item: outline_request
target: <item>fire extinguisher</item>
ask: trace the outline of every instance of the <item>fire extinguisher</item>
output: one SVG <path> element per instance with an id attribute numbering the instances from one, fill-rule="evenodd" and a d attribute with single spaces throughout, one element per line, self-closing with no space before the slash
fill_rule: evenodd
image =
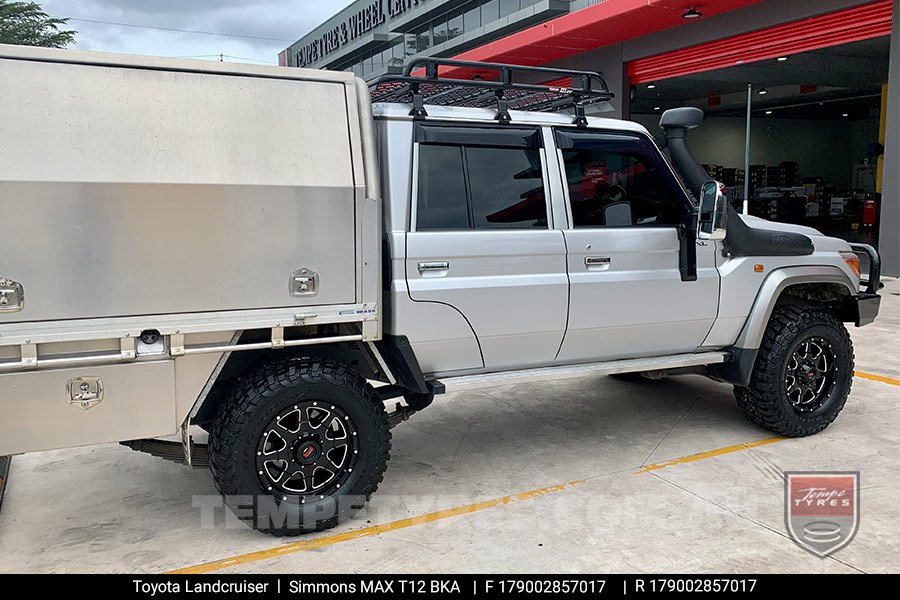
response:
<path id="1" fill-rule="evenodd" d="M 876 200 L 868 198 L 863 201 L 863 227 L 873 227 L 876 225 L 877 213 L 877 209 Z"/>

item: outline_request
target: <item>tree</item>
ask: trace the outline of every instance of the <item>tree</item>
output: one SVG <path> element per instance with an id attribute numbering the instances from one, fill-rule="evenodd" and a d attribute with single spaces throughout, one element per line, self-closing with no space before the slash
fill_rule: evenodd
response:
<path id="1" fill-rule="evenodd" d="M 76 31 L 59 29 L 68 24 L 68 19 L 51 17 L 37 3 L 5 0 L 0 0 L 0 43 L 22 45 L 62 48 L 74 42 Z"/>

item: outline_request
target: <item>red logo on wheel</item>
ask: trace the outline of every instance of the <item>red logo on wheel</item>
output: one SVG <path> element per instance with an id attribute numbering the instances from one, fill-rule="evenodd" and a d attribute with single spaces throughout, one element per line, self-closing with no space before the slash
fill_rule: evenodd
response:
<path id="1" fill-rule="evenodd" d="M 304 459 L 308 459 L 309 458 L 314 454 L 315 450 L 314 446 L 309 446 L 304 450 L 302 455 Z"/>
<path id="2" fill-rule="evenodd" d="M 854 538 L 859 526 L 859 472 L 785 472 L 785 519 L 788 532 L 797 544 L 817 556 L 824 557 L 846 546 Z"/>

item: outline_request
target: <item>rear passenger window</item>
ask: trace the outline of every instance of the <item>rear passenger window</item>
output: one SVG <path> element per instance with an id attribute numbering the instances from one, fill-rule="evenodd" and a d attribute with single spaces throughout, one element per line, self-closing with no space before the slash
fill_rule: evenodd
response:
<path id="1" fill-rule="evenodd" d="M 454 127 L 436 124 L 421 127 L 417 133 L 419 145 L 419 159 L 416 210 L 416 230 L 501 229 L 547 228 L 548 224 L 539 130 L 522 128 L 486 128 L 474 126 Z"/>
<path id="2" fill-rule="evenodd" d="M 417 230 L 438 229 L 448 230 L 469 228 L 469 219 L 463 165 L 463 152 L 461 147 L 432 145 L 421 145 L 419 153 L 419 164 L 417 214 Z"/>

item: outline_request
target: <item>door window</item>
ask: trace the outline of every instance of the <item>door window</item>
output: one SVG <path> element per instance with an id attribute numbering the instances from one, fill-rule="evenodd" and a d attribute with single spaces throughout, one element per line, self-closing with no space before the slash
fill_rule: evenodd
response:
<path id="1" fill-rule="evenodd" d="M 535 149 L 471 147 L 465 149 L 475 229 L 547 228 L 547 212 L 543 186 L 540 151 Z"/>
<path id="2" fill-rule="evenodd" d="M 676 226 L 683 223 L 689 209 L 683 194 L 681 194 L 662 160 L 652 146 L 639 137 L 583 134 L 576 136 L 563 133 L 560 137 L 574 228 L 646 226 Z"/>
<path id="3" fill-rule="evenodd" d="M 500 229 L 547 228 L 548 222 L 541 153 L 534 140 L 539 139 L 536 131 L 501 129 L 495 137 L 489 129 L 434 127 L 420 134 L 418 178 L 416 209 L 416 230 Z M 509 144 L 501 146 L 483 145 L 492 141 Z"/>

